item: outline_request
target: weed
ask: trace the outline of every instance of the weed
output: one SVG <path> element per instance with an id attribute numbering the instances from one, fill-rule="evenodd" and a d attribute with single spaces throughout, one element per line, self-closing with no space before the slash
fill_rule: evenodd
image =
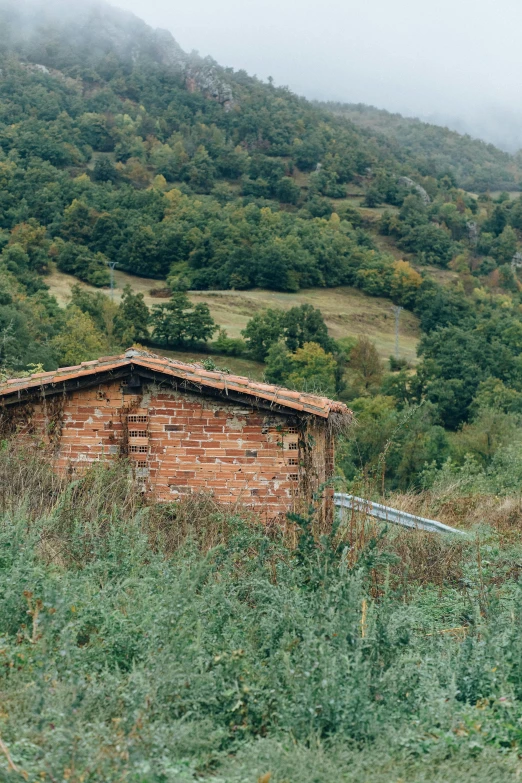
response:
<path id="1" fill-rule="evenodd" d="M 522 595 L 518 580 L 522 553 L 514 535 L 510 509 L 499 523 L 459 541 L 420 532 L 381 528 L 358 513 L 337 522 L 327 536 L 315 533 L 313 514 L 291 519 L 287 531 L 270 531 L 240 507 L 221 507 L 206 495 L 188 497 L 178 505 L 148 506 L 132 483 L 126 462 L 95 465 L 76 481 L 58 481 L 33 457 L 31 472 L 13 449 L 0 453 L 0 470 L 12 487 L 4 493 L 0 532 L 0 778 L 36 780 L 161 782 L 269 780 L 276 783 L 304 780 L 388 783 L 392 781 L 516 781 L 522 744 Z M 435 503 L 426 495 L 415 502 Z"/>

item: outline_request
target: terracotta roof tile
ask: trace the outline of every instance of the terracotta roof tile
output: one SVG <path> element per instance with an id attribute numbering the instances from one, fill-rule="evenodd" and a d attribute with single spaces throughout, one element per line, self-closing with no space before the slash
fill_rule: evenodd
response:
<path id="1" fill-rule="evenodd" d="M 39 373 L 33 373 L 30 377 L 33 379 L 35 379 L 49 376 L 51 374 L 48 372 L 43 372 Z"/>
<path id="2" fill-rule="evenodd" d="M 79 370 L 81 369 L 81 365 L 72 365 L 74 366 L 70 366 L 62 368 L 55 372 L 71 371 L 74 370 Z"/>
<path id="3" fill-rule="evenodd" d="M 285 390 L 284 393 L 285 398 L 292 399 L 298 399 L 300 398 L 301 394 L 300 392 L 294 392 L 290 390 Z"/>
<path id="4" fill-rule="evenodd" d="M 37 373 L 30 377 L 10 380 L 0 385 L 0 399 L 26 389 L 31 389 L 90 376 L 131 365 L 150 369 L 166 375 L 188 381 L 200 386 L 214 388 L 228 392 L 238 392 L 245 395 L 293 410 L 302 411 L 327 419 L 332 412 L 347 416 L 351 413 L 344 404 L 324 397 L 295 391 L 217 371 L 210 371 L 197 364 L 189 364 L 130 348 L 126 353 L 119 356 L 104 357 L 77 365 L 45 373 Z"/>
<path id="5" fill-rule="evenodd" d="M 60 382 L 68 380 L 72 380 L 76 378 L 84 377 L 88 373 L 68 373 L 62 374 L 60 370 L 59 375 L 55 375 L 49 382 L 52 383 L 56 382 Z"/>

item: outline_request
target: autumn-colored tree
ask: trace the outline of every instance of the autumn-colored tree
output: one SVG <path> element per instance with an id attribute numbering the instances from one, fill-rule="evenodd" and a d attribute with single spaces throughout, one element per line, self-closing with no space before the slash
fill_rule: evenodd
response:
<path id="1" fill-rule="evenodd" d="M 412 307 L 415 303 L 418 289 L 422 283 L 422 277 L 407 261 L 399 260 L 392 264 L 393 271 L 390 278 L 390 297 L 401 306 Z"/>
<path id="2" fill-rule="evenodd" d="M 141 161 L 134 157 L 129 159 L 125 165 L 121 164 L 117 164 L 116 171 L 122 178 L 139 188 L 147 187 L 150 183 L 151 178 L 147 168 L 143 165 Z"/>
<path id="3" fill-rule="evenodd" d="M 78 199 L 74 199 L 70 205 L 64 211 L 60 234 L 63 239 L 73 242 L 86 244 L 91 237 L 92 231 L 97 218 L 97 212 Z"/>
<path id="4" fill-rule="evenodd" d="M 267 355 L 266 368 L 266 378 L 269 382 L 287 386 L 309 392 L 330 395 L 335 394 L 337 362 L 335 358 L 331 353 L 327 353 L 322 346 L 313 342 L 307 342 L 293 353 L 288 351 L 285 343 L 281 340 L 272 345 Z"/>

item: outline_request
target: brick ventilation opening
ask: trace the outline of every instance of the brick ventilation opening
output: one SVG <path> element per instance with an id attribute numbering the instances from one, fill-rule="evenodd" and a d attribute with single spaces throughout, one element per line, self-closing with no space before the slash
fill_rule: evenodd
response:
<path id="1" fill-rule="evenodd" d="M 142 437 L 140 438 L 145 438 L 147 437 L 147 433 L 146 431 L 142 431 L 132 430 L 133 431 L 129 431 L 129 437 L 133 438 L 137 438 Z"/>
<path id="2" fill-rule="evenodd" d="M 139 460 L 137 463 L 137 467 L 140 468 L 147 468 L 148 466 L 148 464 L 146 460 Z"/>
<path id="3" fill-rule="evenodd" d="M 298 474 L 290 474 L 289 476 L 289 480 L 294 481 L 298 481 L 299 477 Z"/>
<path id="4" fill-rule="evenodd" d="M 148 423 L 148 416 L 146 415 L 130 415 L 126 418 L 129 424 L 144 423 Z"/>
<path id="5" fill-rule="evenodd" d="M 289 458 L 291 459 L 288 459 L 288 463 L 286 463 L 290 466 L 296 466 L 300 463 L 298 463 L 298 459 L 293 458 Z"/>
<path id="6" fill-rule="evenodd" d="M 131 445 L 129 448 L 130 453 L 148 453 L 148 446 L 146 445 Z"/>
<path id="7" fill-rule="evenodd" d="M 295 427 L 291 427 L 286 430 L 287 435 L 288 434 L 296 434 L 298 433 L 298 429 Z"/>
<path id="8" fill-rule="evenodd" d="M 296 442 L 292 442 L 288 444 L 288 449 L 291 450 L 298 450 L 298 445 Z"/>

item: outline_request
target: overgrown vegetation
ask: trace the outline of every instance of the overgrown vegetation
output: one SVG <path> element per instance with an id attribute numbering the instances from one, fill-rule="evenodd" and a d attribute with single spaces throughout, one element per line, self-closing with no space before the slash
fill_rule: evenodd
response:
<path id="1" fill-rule="evenodd" d="M 372 781 L 518 780 L 522 711 L 520 687 L 520 547 L 512 514 L 497 515 L 488 528 L 488 518 L 465 539 L 442 538 L 418 532 L 380 531 L 362 519 L 348 518 L 319 540 L 313 534 L 313 520 L 300 519 L 268 532 L 239 508 L 221 508 L 206 496 L 188 498 L 178 506 L 145 506 L 123 464 L 97 465 L 76 481 L 59 480 L 33 450 L 30 455 L 6 443 L 0 452 L 1 487 L 0 564 L 1 669 L 0 772 L 6 779 L 92 781 L 218 781 L 269 780 Z"/>

